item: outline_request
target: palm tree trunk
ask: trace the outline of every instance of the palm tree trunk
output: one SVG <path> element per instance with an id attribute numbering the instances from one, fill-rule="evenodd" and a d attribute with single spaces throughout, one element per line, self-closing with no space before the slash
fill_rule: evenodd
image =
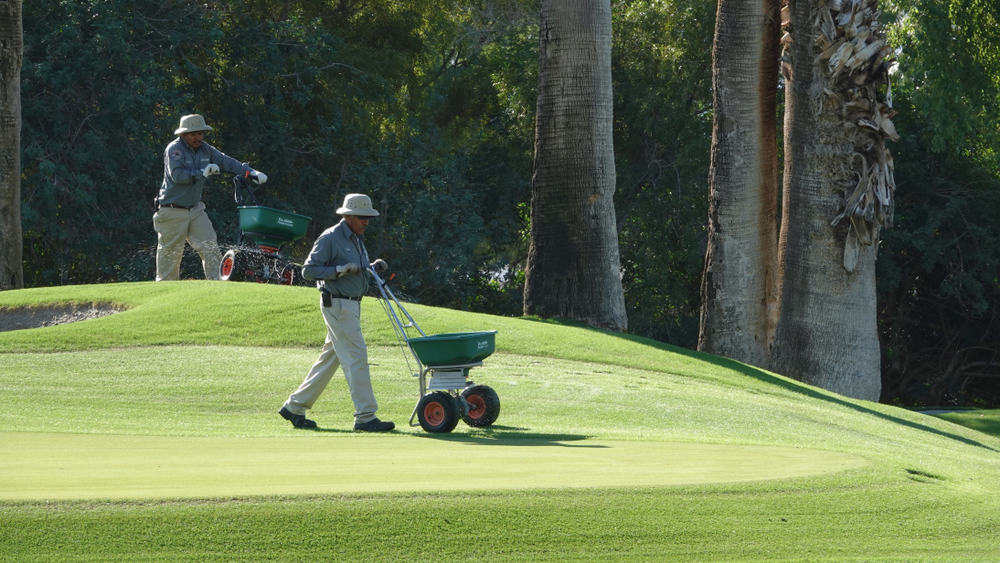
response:
<path id="1" fill-rule="evenodd" d="M 613 198 L 616 178 L 613 145 L 613 105 L 611 79 L 611 10 L 609 0 L 543 0 L 541 4 L 539 78 L 538 88 L 534 171 L 532 181 L 530 245 L 526 273 L 523 307 L 525 314 L 574 319 L 596 326 L 619 330 L 627 329 Z"/>
<path id="2" fill-rule="evenodd" d="M 719 0 L 713 56 L 714 116 L 709 185 L 710 195 L 708 243 L 702 280 L 702 305 L 698 349 L 763 367 L 767 365 L 769 348 L 777 318 L 777 209 L 778 197 L 776 100 L 780 30 L 777 0 Z"/>
<path id="3" fill-rule="evenodd" d="M 22 237 L 20 207 L 20 137 L 21 120 L 20 97 L 20 73 L 23 50 L 23 40 L 21 15 L 22 5 L 21 0 L 0 1 L 0 290 L 23 288 Z"/>
<path id="4" fill-rule="evenodd" d="M 889 120 L 892 111 L 878 93 L 880 84 L 885 80 L 887 47 L 877 26 L 875 0 L 829 2 L 814 0 L 789 0 L 787 29 L 790 36 L 786 54 L 786 150 L 782 226 L 779 240 L 781 313 L 772 353 L 772 370 L 854 398 L 878 400 L 880 393 L 880 352 L 876 323 L 875 263 L 879 229 L 892 223 L 892 168 L 884 140 L 896 135 Z"/>

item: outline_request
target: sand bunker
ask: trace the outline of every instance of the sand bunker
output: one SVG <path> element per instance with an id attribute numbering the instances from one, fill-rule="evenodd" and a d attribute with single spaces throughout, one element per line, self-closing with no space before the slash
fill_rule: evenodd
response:
<path id="1" fill-rule="evenodd" d="M 44 327 L 102 317 L 121 311 L 110 304 L 104 303 L 93 303 L 91 304 L 68 304 L 48 306 L 12 308 L 0 308 L 0 332 L 32 328 Z"/>

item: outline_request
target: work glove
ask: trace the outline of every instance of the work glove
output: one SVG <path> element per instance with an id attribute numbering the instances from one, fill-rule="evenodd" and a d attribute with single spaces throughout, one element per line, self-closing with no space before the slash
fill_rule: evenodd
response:
<path id="1" fill-rule="evenodd" d="M 347 263 L 349 264 L 340 265 L 336 266 L 336 270 L 338 277 L 342 275 L 349 274 L 357 274 L 361 272 L 361 268 L 359 264 L 355 263 Z"/>
<path id="2" fill-rule="evenodd" d="M 267 175 L 262 172 L 255 170 L 251 170 L 250 174 L 252 179 L 258 184 L 262 184 L 266 183 L 267 179 Z"/>
<path id="3" fill-rule="evenodd" d="M 388 266 L 386 262 L 380 258 L 370 264 L 371 269 L 375 271 L 376 273 L 380 274 L 388 270 Z"/>
<path id="4" fill-rule="evenodd" d="M 220 169 L 218 165 L 213 163 L 210 163 L 201 171 L 202 175 L 206 178 L 219 173 Z"/>

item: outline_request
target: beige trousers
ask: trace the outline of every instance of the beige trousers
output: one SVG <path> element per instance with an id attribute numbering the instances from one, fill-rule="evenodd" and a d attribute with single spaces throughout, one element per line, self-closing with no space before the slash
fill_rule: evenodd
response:
<path id="1" fill-rule="evenodd" d="M 206 279 L 218 280 L 221 257 L 217 241 L 217 236 L 210 219 L 205 212 L 204 202 L 199 202 L 195 207 L 189 210 L 177 208 L 162 207 L 153 216 L 154 229 L 157 233 L 156 281 L 180 279 L 179 273 L 185 242 L 189 243 L 200 255 Z"/>
<path id="2" fill-rule="evenodd" d="M 356 422 L 363 423 L 374 419 L 378 408 L 371 382 L 366 347 L 360 324 L 360 302 L 344 299 L 333 299 L 330 307 L 321 307 L 327 329 L 327 335 L 319 357 L 314 364 L 297 390 L 290 395 L 283 407 L 295 414 L 302 414 L 313 405 L 328 384 L 338 367 L 342 366 L 355 409 L 354 415 Z"/>

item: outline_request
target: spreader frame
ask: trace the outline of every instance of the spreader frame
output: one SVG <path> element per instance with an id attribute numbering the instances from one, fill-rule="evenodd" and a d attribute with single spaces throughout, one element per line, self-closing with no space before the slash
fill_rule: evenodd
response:
<path id="1" fill-rule="evenodd" d="M 483 360 L 495 351 L 495 331 L 450 333 L 428 336 L 398 299 L 383 279 L 369 266 L 368 271 L 373 278 L 380 295 L 382 304 L 398 338 L 406 347 L 416 363 L 418 372 L 411 374 L 418 379 L 418 401 L 411 414 L 409 421 L 411 427 L 420 426 L 429 432 L 450 432 L 454 427 L 453 421 L 441 423 L 428 424 L 418 413 L 422 404 L 441 399 L 439 393 L 447 393 L 455 403 L 454 415 L 470 423 L 469 412 L 478 407 L 465 399 L 463 391 L 477 385 L 469 379 L 470 369 L 484 365 Z M 490 425 L 499 413 L 499 403 L 497 399 L 494 412 L 488 413 Z M 441 358 L 447 358 L 447 362 L 437 363 Z M 472 424 L 476 426 L 487 426 L 480 424 Z"/>

